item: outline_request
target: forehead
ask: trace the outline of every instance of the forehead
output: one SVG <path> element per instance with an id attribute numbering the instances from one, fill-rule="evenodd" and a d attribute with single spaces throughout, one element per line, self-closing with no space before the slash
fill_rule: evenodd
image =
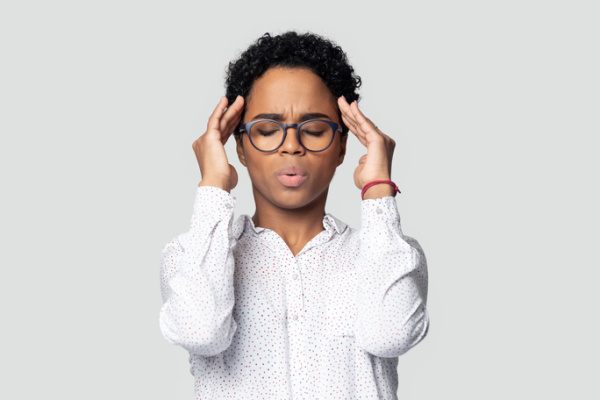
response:
<path id="1" fill-rule="evenodd" d="M 322 79 L 310 70 L 302 68 L 271 68 L 255 81 L 249 96 L 246 112 L 251 114 L 268 112 L 273 113 L 287 114 L 299 112 L 319 112 L 327 114 L 332 118 L 337 114 L 337 102 Z"/>

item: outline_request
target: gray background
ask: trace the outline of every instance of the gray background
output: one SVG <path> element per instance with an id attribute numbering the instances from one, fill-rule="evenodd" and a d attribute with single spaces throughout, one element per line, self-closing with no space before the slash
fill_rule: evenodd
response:
<path id="1" fill-rule="evenodd" d="M 431 330 L 425 341 L 399 359 L 400 399 L 598 398 L 598 301 L 594 288 L 598 278 L 598 147 L 600 96 L 599 11 L 594 1 L 512 1 L 330 2 L 320 1 L 172 2 L 122 0 L 118 1 L 10 1 L 0 4 L 0 122 L 2 286 L 1 398 L 132 399 L 192 399 L 193 383 L 185 351 L 164 341 L 158 326 L 160 252 L 164 244 L 188 228 L 199 170 L 190 144 L 203 132 L 209 115 L 223 93 L 224 66 L 260 35 L 294 29 L 321 33 L 342 45 L 363 81 L 361 109 L 398 143 L 392 174 L 403 193 L 397 198 L 405 233 L 420 240 L 429 261 Z M 327 210 L 358 229 L 360 194 L 352 182 L 352 172 L 364 148 L 351 136 L 348 155 L 333 182 Z M 237 214 L 253 212 L 248 176 L 234 157 L 232 142 L 226 147 L 242 178 L 234 193 L 238 200 Z"/>

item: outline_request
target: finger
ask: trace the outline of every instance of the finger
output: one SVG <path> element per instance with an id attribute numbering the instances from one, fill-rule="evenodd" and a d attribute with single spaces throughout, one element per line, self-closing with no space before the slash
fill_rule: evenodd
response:
<path id="1" fill-rule="evenodd" d="M 358 108 L 356 100 L 349 105 L 348 106 L 347 102 L 341 102 L 342 117 L 345 117 L 348 122 L 352 127 L 353 132 L 357 135 L 357 137 L 366 139 L 369 132 L 374 131 L 375 125 L 363 115 Z M 364 120 L 368 121 L 366 126 Z M 359 114 L 357 116 L 357 110 Z M 362 115 L 362 119 L 360 118 Z"/>
<path id="2" fill-rule="evenodd" d="M 219 102 L 213 112 L 209 118 L 207 125 L 208 131 L 219 131 L 219 127 L 220 121 L 227 106 L 227 100 L 225 96 L 222 96 Z"/>
<path id="3" fill-rule="evenodd" d="M 355 134 L 357 129 L 357 123 L 353 116 L 349 106 L 347 102 L 342 95 L 338 100 L 338 104 L 340 108 L 341 114 L 343 121 L 350 130 Z"/>
<path id="4" fill-rule="evenodd" d="M 341 111 L 344 112 L 349 109 L 349 104 L 344 96 L 340 96 L 337 101 L 338 101 L 338 105 Z"/>
<path id="5" fill-rule="evenodd" d="M 365 131 L 376 131 L 377 129 L 374 123 L 364 116 L 364 115 L 358 107 L 356 100 L 350 106 L 351 112 L 359 127 Z"/>
<path id="6" fill-rule="evenodd" d="M 360 126 L 357 122 L 343 115 L 342 114 L 342 118 L 350 130 L 359 140 L 363 145 L 367 146 L 368 142 L 367 138 L 366 133 Z"/>
<path id="7" fill-rule="evenodd" d="M 243 98 L 239 95 L 234 102 L 226 109 L 220 122 L 221 140 L 224 145 L 228 139 L 234 131 L 238 124 L 241 117 L 242 112 L 243 108 Z"/>
<path id="8" fill-rule="evenodd" d="M 343 121 L 350 130 L 353 131 L 355 130 L 357 126 L 355 121 L 350 118 L 346 114 L 342 114 L 342 119 Z"/>
<path id="9" fill-rule="evenodd" d="M 359 130 L 357 125 L 352 121 L 347 119 L 344 115 L 342 115 L 342 119 L 345 125 L 349 128 L 350 132 L 352 132 L 362 144 L 366 146 L 367 144 L 366 137 L 365 139 L 364 134 L 356 132 Z"/>
<path id="10" fill-rule="evenodd" d="M 353 134 L 361 139 L 357 134 L 358 127 L 356 123 L 347 117 L 343 115 L 342 116 L 342 120 Z"/>
<path id="11" fill-rule="evenodd" d="M 389 139 L 384 133 L 380 131 L 376 125 L 361 112 L 356 101 L 353 101 L 349 106 L 344 97 L 338 99 L 338 103 L 342 112 L 342 119 L 351 132 L 353 132 L 362 144 L 368 147 L 368 144 L 375 140 L 382 139 L 385 141 Z"/>
<path id="12" fill-rule="evenodd" d="M 234 102 L 228 107 L 223 116 L 220 122 L 220 127 L 222 138 L 227 138 L 233 132 L 235 128 L 239 123 L 244 105 L 244 98 L 238 95 Z"/>
<path id="13" fill-rule="evenodd" d="M 353 124 L 357 123 L 350 108 L 350 106 L 344 97 L 342 95 L 338 101 L 338 105 L 339 105 L 342 116 L 345 116 L 350 122 L 351 120 Z"/>
<path id="14" fill-rule="evenodd" d="M 393 142 L 393 140 L 382 132 L 373 122 L 362 113 L 355 102 L 352 103 L 351 108 L 357 122 L 357 135 L 364 138 L 367 143 L 378 142 L 382 141 L 385 143 Z"/>
<path id="15" fill-rule="evenodd" d="M 224 145 L 230 137 L 236 133 L 237 128 L 239 125 L 241 117 L 241 114 L 230 121 L 230 125 L 227 127 L 222 131 L 221 140 Z"/>

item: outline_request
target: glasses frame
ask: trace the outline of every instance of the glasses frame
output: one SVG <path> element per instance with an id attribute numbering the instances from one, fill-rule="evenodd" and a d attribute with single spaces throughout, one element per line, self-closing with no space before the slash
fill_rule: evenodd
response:
<path id="1" fill-rule="evenodd" d="M 296 137 L 301 146 L 306 150 L 310 152 L 320 152 L 324 151 L 332 145 L 336 132 L 343 132 L 339 124 L 328 120 L 320 119 L 311 119 L 298 124 L 292 123 L 288 124 L 284 124 L 278 121 L 267 119 L 258 120 L 240 124 L 237 131 L 240 133 L 246 132 L 248 138 L 253 147 L 257 150 L 263 152 L 273 152 L 279 149 L 285 141 L 287 134 L 287 128 L 296 128 Z M 263 122 L 264 121 L 274 122 L 282 127 L 284 134 L 280 143 L 272 150 L 261 150 L 253 143 L 249 133 L 253 125 L 259 122 Z M 301 141 L 299 133 L 302 125 L 315 121 L 319 121 L 327 123 L 332 129 L 331 139 L 328 145 L 322 150 L 309 150 Z"/>

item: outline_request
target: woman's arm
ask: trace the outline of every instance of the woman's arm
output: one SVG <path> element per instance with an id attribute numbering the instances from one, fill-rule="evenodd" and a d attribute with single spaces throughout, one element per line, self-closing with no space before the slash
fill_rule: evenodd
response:
<path id="1" fill-rule="evenodd" d="M 225 350 L 230 344 L 237 326 L 232 316 L 234 301 L 234 262 L 232 251 L 235 241 L 231 229 L 235 199 L 228 193 L 237 183 L 237 172 L 228 162 L 224 146 L 240 120 L 244 101 L 240 96 L 227 108 L 227 99 L 223 96 L 209 119 L 206 132 L 192 144 L 203 179 L 198 186 L 189 232 L 179 235 L 162 249 L 161 288 L 164 303 L 160 313 L 160 327 L 165 338 L 171 343 L 180 345 L 193 354 L 212 356 Z"/>
<path id="2" fill-rule="evenodd" d="M 167 341 L 181 346 L 191 353 L 206 356 L 215 355 L 225 350 L 230 344 L 237 326 L 232 316 L 234 302 L 234 262 L 232 251 L 235 241 L 230 228 L 232 223 L 235 200 L 226 192 L 217 188 L 205 186 L 198 187 L 189 232 L 179 235 L 162 249 L 161 280 L 161 290 L 164 303 L 160 312 L 160 328 Z"/>
<path id="3" fill-rule="evenodd" d="M 400 225 L 400 219 L 394 197 L 386 197 L 378 199 L 362 201 L 362 222 L 360 234 L 360 248 L 361 262 L 359 268 L 358 311 L 356 328 L 357 342 L 363 350 L 380 357 L 397 357 L 416 345 L 427 335 L 429 324 L 429 318 L 426 308 L 428 281 L 426 260 L 422 249 L 416 240 L 403 235 Z"/>
<path id="4" fill-rule="evenodd" d="M 428 332 L 429 320 L 426 308 L 427 290 L 427 268 L 424 254 L 417 241 L 402 234 L 399 215 L 394 197 L 395 189 L 387 184 L 380 183 L 368 187 L 364 194 L 361 213 L 362 225 L 360 233 L 360 253 L 358 303 L 356 333 L 359 346 L 368 352 L 380 357 L 396 357 L 404 353 L 421 341 Z M 338 101 L 343 120 L 350 130 L 367 149 L 367 153 L 361 157 L 354 173 L 354 180 L 357 187 L 361 190 L 372 181 L 390 181 L 395 141 L 385 134 L 370 120 L 363 115 L 356 102 L 349 104 L 341 96 Z"/>

